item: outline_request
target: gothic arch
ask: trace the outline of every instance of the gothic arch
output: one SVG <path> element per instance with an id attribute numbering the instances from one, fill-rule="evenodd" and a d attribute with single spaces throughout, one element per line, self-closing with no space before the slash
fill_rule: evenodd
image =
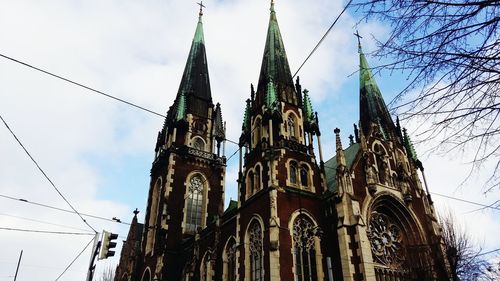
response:
<path id="1" fill-rule="evenodd" d="M 245 275 L 245 281 L 259 281 L 264 280 L 265 273 L 264 268 L 264 253 L 263 249 L 264 231 L 264 224 L 262 219 L 259 215 L 255 214 L 250 220 L 246 228 L 245 233 L 244 243 L 245 247 L 245 257 L 244 261 Z"/>
<path id="2" fill-rule="evenodd" d="M 380 277 L 391 275 L 402 277 L 396 280 L 406 280 L 409 278 L 418 278 L 415 280 L 426 280 L 425 274 L 429 273 L 430 264 L 428 264 L 430 250 L 429 246 L 422 246 L 427 244 L 421 225 L 415 217 L 411 210 L 408 209 L 405 204 L 394 195 L 390 193 L 382 193 L 373 200 L 369 208 L 369 212 L 367 216 L 367 235 L 370 242 L 372 255 L 375 266 L 376 275 Z"/>
<path id="3" fill-rule="evenodd" d="M 237 256 L 236 254 L 237 250 L 237 246 L 235 237 L 231 235 L 227 240 L 224 246 L 223 251 L 222 257 L 223 263 L 223 281 L 237 281 Z"/>
<path id="4" fill-rule="evenodd" d="M 196 232 L 198 227 L 202 228 L 206 225 L 206 221 L 208 200 L 208 193 L 210 188 L 208 180 L 204 174 L 199 171 L 192 171 L 186 178 L 185 185 L 186 191 L 183 214 L 184 216 L 182 225 L 184 233 L 192 233 Z"/>
<path id="5" fill-rule="evenodd" d="M 289 139 L 294 139 L 298 141 L 302 138 L 300 138 L 299 119 L 295 113 L 291 110 L 290 110 L 284 113 L 286 117 L 285 122 L 285 126 L 287 135 Z"/>
<path id="6" fill-rule="evenodd" d="M 199 269 L 200 275 L 200 281 L 212 281 L 214 273 L 212 267 L 212 262 L 211 253 L 207 250 L 203 256 L 203 257 L 200 264 L 200 271 Z"/>
<path id="7" fill-rule="evenodd" d="M 199 136 L 195 136 L 194 138 L 193 136 L 191 143 L 192 143 L 192 147 L 199 150 L 205 151 L 206 149 L 206 144 L 205 140 L 201 137 Z"/>
<path id="8" fill-rule="evenodd" d="M 141 281 L 152 281 L 151 278 L 151 271 L 149 267 L 147 267 L 144 271 L 142 276 Z"/>
<path id="9" fill-rule="evenodd" d="M 293 258 L 293 265 L 292 269 L 293 275 L 300 279 L 309 280 L 315 281 L 324 279 L 323 265 L 322 262 L 323 258 L 321 248 L 321 240 L 318 234 L 320 231 L 316 220 L 313 215 L 309 213 L 306 209 L 298 209 L 291 214 L 288 224 L 288 227 L 292 243 L 291 254 Z"/>
<path id="10" fill-rule="evenodd" d="M 247 199 L 259 191 L 263 188 L 262 174 L 263 170 L 262 165 L 258 162 L 255 166 L 249 169 L 248 170 L 246 174 L 246 197 Z"/>
<path id="11" fill-rule="evenodd" d="M 257 146 L 257 145 L 261 140 L 263 136 L 262 123 L 262 118 L 259 114 L 258 116 L 256 116 L 252 125 L 252 148 Z"/>
<path id="12" fill-rule="evenodd" d="M 163 190 L 162 183 L 162 177 L 158 177 L 153 187 L 151 195 L 151 206 L 149 210 L 148 226 L 146 244 L 146 253 L 153 253 L 153 251 L 155 240 L 155 236 L 156 226 L 159 210 L 162 191 Z"/>

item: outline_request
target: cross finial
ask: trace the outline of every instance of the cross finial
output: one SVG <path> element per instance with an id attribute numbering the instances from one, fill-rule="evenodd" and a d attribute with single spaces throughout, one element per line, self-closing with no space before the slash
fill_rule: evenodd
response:
<path id="1" fill-rule="evenodd" d="M 201 17 L 203 14 L 203 8 L 205 8 L 207 7 L 203 5 L 203 1 L 199 1 L 201 2 L 197 3 L 200 7 L 199 16 Z"/>
<path id="2" fill-rule="evenodd" d="M 274 1 L 275 0 L 271 0 L 271 11 L 274 11 L 274 3 L 275 5 Z"/>
<path id="3" fill-rule="evenodd" d="M 361 43 L 360 39 L 364 37 L 360 36 L 358 30 L 355 31 L 357 32 L 353 34 L 357 37 L 358 43 L 358 51 L 361 52 Z"/>
<path id="4" fill-rule="evenodd" d="M 133 212 L 136 217 L 139 212 L 137 208 L 133 211 Z"/>

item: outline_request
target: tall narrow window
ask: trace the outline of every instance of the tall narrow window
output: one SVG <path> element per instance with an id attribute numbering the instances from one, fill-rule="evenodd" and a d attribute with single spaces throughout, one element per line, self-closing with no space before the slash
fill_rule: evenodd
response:
<path id="1" fill-rule="evenodd" d="M 250 266 L 250 281 L 259 281 L 263 280 L 263 256 L 262 249 L 263 251 L 262 242 L 262 229 L 260 223 L 255 219 L 251 224 L 248 235 L 249 235 L 249 244 Z"/>
<path id="2" fill-rule="evenodd" d="M 255 190 L 254 191 L 255 185 L 255 180 L 253 171 L 251 171 L 248 173 L 247 180 L 247 185 L 248 185 L 247 189 L 249 194 L 247 195 L 249 196 L 253 195 Z"/>
<path id="3" fill-rule="evenodd" d="M 293 239 L 295 271 L 295 281 L 316 281 L 317 279 L 316 259 L 314 227 L 311 221 L 307 217 L 303 216 L 298 216 L 293 225 Z"/>
<path id="4" fill-rule="evenodd" d="M 152 252 L 154 246 L 156 226 L 158 217 L 158 213 L 160 201 L 161 193 L 161 187 L 162 183 L 160 178 L 158 178 L 153 188 L 151 195 L 148 226 L 148 231 L 146 245 L 146 253 Z"/>
<path id="5" fill-rule="evenodd" d="M 295 125 L 295 121 L 293 117 L 294 116 L 289 116 L 287 121 L 288 131 L 289 135 L 291 139 L 295 139 L 296 138 Z"/>
<path id="6" fill-rule="evenodd" d="M 203 180 L 200 175 L 194 175 L 190 180 L 188 186 L 187 208 L 186 219 L 186 232 L 195 232 L 199 226 L 202 226 L 202 215 L 203 193 Z"/>
<path id="7" fill-rule="evenodd" d="M 309 177 L 308 167 L 304 165 L 301 167 L 300 174 L 300 178 L 301 184 L 303 188 L 308 188 L 308 175 Z"/>
<path id="8" fill-rule="evenodd" d="M 262 130 L 261 119 L 257 119 L 255 123 L 254 133 L 254 146 L 256 146 L 261 140 L 262 134 L 261 136 Z"/>
<path id="9" fill-rule="evenodd" d="M 255 169 L 255 183 L 254 181 L 255 186 L 254 190 L 255 192 L 260 190 L 261 188 L 261 175 L 260 166 L 257 166 Z"/>
<path id="10" fill-rule="evenodd" d="M 227 274 L 227 278 L 226 276 L 225 280 L 230 281 L 236 281 L 236 245 L 234 239 L 231 238 L 228 244 L 226 249 L 227 261 L 226 265 L 227 267 L 225 271 Z"/>
<path id="11" fill-rule="evenodd" d="M 289 168 L 290 167 L 289 171 L 290 175 L 290 183 L 295 184 L 297 184 L 297 163 L 294 161 L 292 161 L 291 160 Z"/>

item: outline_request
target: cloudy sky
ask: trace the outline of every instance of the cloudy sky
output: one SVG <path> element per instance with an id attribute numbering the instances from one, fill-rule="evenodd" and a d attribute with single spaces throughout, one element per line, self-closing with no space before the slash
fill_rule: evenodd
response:
<path id="1" fill-rule="evenodd" d="M 172 103 L 178 87 L 196 25 L 198 13 L 195 1 L 165 0 L 134 1 L 130 0 L 76 0 L 54 1 L 0 0 L 0 54 L 15 58 L 164 114 Z M 117 102 L 0 57 L 0 114 L 64 195 L 80 212 L 130 222 L 134 208 L 140 209 L 139 219 L 143 220 L 149 183 L 149 173 L 157 133 L 163 122 L 162 118 Z M 223 116 L 228 125 L 228 139 L 238 140 L 245 101 L 250 95 L 250 83 L 257 83 L 269 14 L 269 0 L 205 0 L 207 8 L 203 19 L 213 99 L 222 104 Z M 356 16 L 347 11 L 318 50 L 299 73 L 303 87 L 310 91 L 315 109 L 319 112 L 324 154 L 329 159 L 334 153 L 333 127 L 340 127 L 346 144 L 354 122 L 358 121 L 358 58 L 354 28 Z M 6 128 L 0 122 L 0 227 L 63 232 L 89 233 L 87 226 L 75 215 L 6 198 L 19 198 L 64 209 L 69 208 L 29 159 Z M 29 233 L 0 229 L 0 280 L 12 280 L 20 250 L 24 251 L 18 280 L 55 280 L 91 239 L 92 235 Z M 308 0 L 277 1 L 276 9 L 292 72 L 296 70 L 339 13 L 346 1 Z M 431 191 L 487 204 L 493 203 L 500 195 L 498 191 L 483 194 L 481 184 L 488 174 L 487 170 L 462 187 L 457 187 L 469 169 L 460 155 L 422 157 Z M 500 233 L 499 212 L 492 210 L 473 211 L 480 207 L 437 196 L 433 199 L 439 211 L 451 210 L 479 244 L 486 250 L 500 248 L 500 243 L 495 234 Z M 387 102 L 402 88 L 404 75 L 382 73 L 377 79 Z M 365 51 L 370 52 L 374 47 L 372 36 L 383 38 L 387 29 L 379 23 L 362 23 L 359 27 Z M 84 280 L 90 256 L 88 248 L 60 280 Z M 119 240 L 126 239 L 127 225 L 89 218 L 88 222 L 99 231 L 103 229 L 119 233 Z M 227 170 L 226 199 L 236 198 L 236 157 L 231 159 Z M 113 258 L 97 263 L 98 271 L 116 264 L 119 258 L 118 254 Z M 228 142 L 225 154 L 230 155 L 238 148 Z M 369 57 L 371 65 L 379 63 Z M 425 147 L 417 147 L 417 151 L 424 151 Z"/>

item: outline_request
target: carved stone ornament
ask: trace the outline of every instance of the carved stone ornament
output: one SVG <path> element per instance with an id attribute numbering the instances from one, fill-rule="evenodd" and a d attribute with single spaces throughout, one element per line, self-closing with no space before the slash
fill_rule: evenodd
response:
<path id="1" fill-rule="evenodd" d="M 380 213 L 374 212 L 371 217 L 367 234 L 371 244 L 372 253 L 375 261 L 392 268 L 399 268 L 404 261 L 403 235 L 401 229 L 387 216 Z"/>
<path id="2" fill-rule="evenodd" d="M 315 248 L 314 247 L 315 228 L 311 222 L 302 217 L 298 217 L 300 218 L 296 219 L 293 225 L 293 241 L 295 249 L 301 249 L 304 251 L 308 251 Z"/>

